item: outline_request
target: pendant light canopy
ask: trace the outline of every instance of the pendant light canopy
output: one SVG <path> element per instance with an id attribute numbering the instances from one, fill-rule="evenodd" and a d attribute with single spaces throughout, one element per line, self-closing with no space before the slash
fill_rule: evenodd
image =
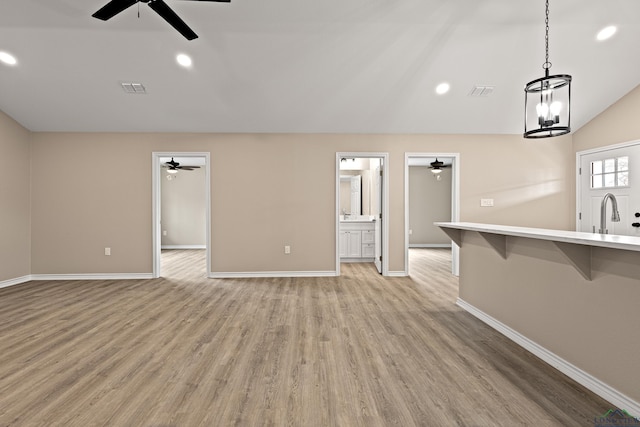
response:
<path id="1" fill-rule="evenodd" d="M 562 135 L 570 132 L 570 116 L 571 76 L 566 74 L 558 75 L 550 75 L 549 48 L 549 1 L 546 0 L 545 33 L 545 62 L 543 66 L 545 76 L 527 83 L 525 87 L 525 138 L 544 138 Z"/>

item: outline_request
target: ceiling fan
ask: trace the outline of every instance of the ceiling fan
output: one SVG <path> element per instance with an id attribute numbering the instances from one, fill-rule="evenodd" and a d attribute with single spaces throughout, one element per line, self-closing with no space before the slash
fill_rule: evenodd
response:
<path id="1" fill-rule="evenodd" d="M 187 170 L 189 171 L 200 168 L 199 166 L 180 166 L 180 163 L 175 161 L 173 157 L 172 156 L 171 161 L 165 163 L 165 164 L 161 166 L 168 169 L 168 173 L 174 174 L 178 172 L 178 170 Z"/>
<path id="2" fill-rule="evenodd" d="M 446 168 L 451 166 L 449 165 L 445 165 L 442 161 L 438 161 L 437 157 L 435 161 L 430 163 L 430 168 L 432 173 L 437 174 L 441 173 L 443 168 Z"/>
<path id="3" fill-rule="evenodd" d="M 140 2 L 145 3 L 186 38 L 190 40 L 198 38 L 197 34 L 166 4 L 164 0 L 112 0 L 91 16 L 104 21 L 108 20 L 133 5 Z M 189 0 L 192 1 L 227 2 L 231 0 Z"/>

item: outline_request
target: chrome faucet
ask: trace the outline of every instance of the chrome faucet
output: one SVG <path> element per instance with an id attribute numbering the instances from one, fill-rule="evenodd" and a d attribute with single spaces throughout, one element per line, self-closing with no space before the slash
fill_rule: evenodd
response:
<path id="1" fill-rule="evenodd" d="M 599 234 L 608 234 L 608 230 L 606 228 L 606 209 L 607 201 L 611 198 L 612 206 L 612 211 L 611 222 L 620 222 L 620 216 L 618 210 L 617 201 L 615 196 L 611 193 L 606 193 L 603 198 L 601 205 L 600 225 Z"/>

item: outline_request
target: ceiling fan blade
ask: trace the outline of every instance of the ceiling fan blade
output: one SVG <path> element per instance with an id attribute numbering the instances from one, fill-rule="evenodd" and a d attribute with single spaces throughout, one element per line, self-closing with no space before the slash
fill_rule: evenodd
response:
<path id="1" fill-rule="evenodd" d="M 150 0 L 148 5 L 187 39 L 192 40 L 199 37 L 197 35 L 163 0 Z"/>
<path id="2" fill-rule="evenodd" d="M 199 168 L 199 166 L 183 166 L 181 167 L 180 168 L 180 169 L 185 170 L 190 170 L 188 171 L 194 170 Z"/>
<path id="3" fill-rule="evenodd" d="M 131 6 L 137 3 L 140 0 L 112 0 L 92 15 L 92 17 L 105 21 L 109 19 Z"/>

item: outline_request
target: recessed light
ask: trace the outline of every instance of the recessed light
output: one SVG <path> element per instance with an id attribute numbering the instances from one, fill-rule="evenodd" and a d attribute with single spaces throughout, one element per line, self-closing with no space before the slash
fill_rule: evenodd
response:
<path id="1" fill-rule="evenodd" d="M 176 58 L 178 64 L 186 68 L 191 67 L 192 63 L 192 60 L 188 55 L 184 54 L 178 54 Z"/>
<path id="2" fill-rule="evenodd" d="M 448 83 L 444 82 L 438 85 L 435 90 L 437 94 L 441 95 L 446 93 L 450 90 L 450 86 Z"/>
<path id="3" fill-rule="evenodd" d="M 615 34 L 617 30 L 617 26 L 607 26 L 598 32 L 596 38 L 598 41 L 602 41 L 606 40 L 610 38 Z"/>
<path id="4" fill-rule="evenodd" d="M 8 65 L 13 65 L 17 64 L 17 62 L 16 58 L 12 55 L 6 52 L 2 51 L 0 51 L 0 61 Z"/>

